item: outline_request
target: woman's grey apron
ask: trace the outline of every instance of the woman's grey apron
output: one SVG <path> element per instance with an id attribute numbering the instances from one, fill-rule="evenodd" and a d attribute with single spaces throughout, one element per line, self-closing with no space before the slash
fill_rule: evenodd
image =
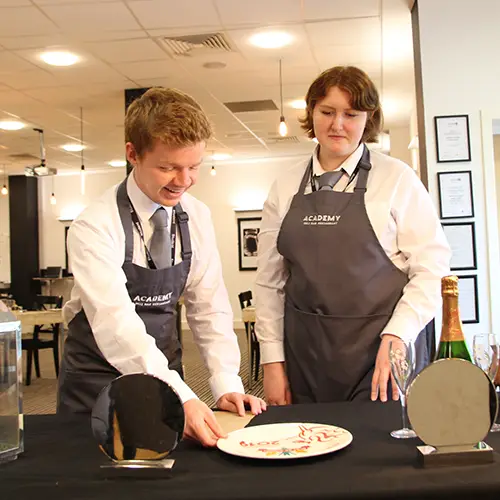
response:
<path id="1" fill-rule="evenodd" d="M 394 265 L 381 246 L 368 217 L 365 205 L 365 195 L 368 177 L 371 166 L 369 152 L 366 146 L 357 167 L 357 181 L 353 193 L 330 191 L 314 191 L 309 194 L 304 194 L 307 183 L 312 181 L 312 159 L 309 163 L 300 186 L 283 221 L 278 238 L 278 251 L 284 258 L 290 273 L 285 286 L 285 308 L 284 329 L 285 361 L 293 403 L 348 401 L 360 397 L 369 398 L 373 371 L 383 329 L 390 319 L 408 281 L 408 276 Z M 420 334 L 416 344 L 418 370 L 428 363 L 425 331 Z"/>
<path id="2" fill-rule="evenodd" d="M 136 312 L 144 323 L 148 334 L 154 337 L 157 346 L 168 360 L 169 368 L 178 371 L 182 377 L 182 351 L 176 321 L 177 313 L 176 306 L 185 286 L 190 268 L 192 251 L 188 225 L 188 216 L 179 204 L 174 207 L 175 215 L 179 229 L 182 261 L 170 267 L 159 269 L 141 267 L 133 263 L 134 238 L 133 234 L 132 217 L 134 210 L 128 196 L 125 179 L 117 189 L 117 204 L 125 235 L 125 258 L 122 268 L 127 279 L 126 285 L 130 298 L 135 304 Z M 98 347 L 83 308 L 70 322 L 64 352 L 59 380 L 58 411 L 81 412 L 90 412 L 100 391 L 120 374 L 105 358 Z"/>

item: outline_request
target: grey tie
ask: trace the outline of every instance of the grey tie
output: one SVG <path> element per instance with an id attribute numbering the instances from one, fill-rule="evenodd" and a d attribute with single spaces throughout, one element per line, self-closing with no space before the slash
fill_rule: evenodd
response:
<path id="1" fill-rule="evenodd" d="M 150 250 L 151 256 L 158 270 L 159 269 L 166 268 L 171 266 L 171 251 L 170 232 L 168 226 L 168 215 L 166 210 L 162 207 L 159 207 L 151 218 L 154 226 L 154 230 L 150 245 Z"/>
<path id="2" fill-rule="evenodd" d="M 325 190 L 329 191 L 333 191 L 334 186 L 337 184 L 344 174 L 344 169 L 333 171 L 329 171 L 319 176 L 316 176 L 319 191 Z"/>

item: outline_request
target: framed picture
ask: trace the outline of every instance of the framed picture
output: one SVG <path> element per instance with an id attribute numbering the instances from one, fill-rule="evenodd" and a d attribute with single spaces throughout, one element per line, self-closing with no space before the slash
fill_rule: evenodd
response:
<path id="1" fill-rule="evenodd" d="M 258 240 L 262 217 L 251 217 L 249 218 L 238 218 L 238 242 L 239 264 L 239 271 L 256 270 L 257 268 L 257 262 Z"/>
<path id="2" fill-rule="evenodd" d="M 459 306 L 461 319 L 463 324 L 474 323 L 479 323 L 479 313 L 478 290 L 478 283 L 476 275 L 470 275 L 468 276 L 459 276 Z"/>
<path id="3" fill-rule="evenodd" d="M 436 116 L 434 119 L 435 123 L 437 162 L 458 162 L 471 160 L 470 147 L 470 139 L 468 115 L 455 115 L 451 116 Z"/>
<path id="4" fill-rule="evenodd" d="M 438 172 L 438 187 L 440 210 L 440 219 L 465 218 L 474 216 L 472 181 L 472 175 L 471 171 L 454 171 L 452 172 Z"/>
<path id="5" fill-rule="evenodd" d="M 475 226 L 474 222 L 461 222 L 457 223 L 443 223 L 442 226 L 452 251 L 451 266 L 451 270 L 473 270 L 477 269 L 476 243 L 475 236 Z"/>

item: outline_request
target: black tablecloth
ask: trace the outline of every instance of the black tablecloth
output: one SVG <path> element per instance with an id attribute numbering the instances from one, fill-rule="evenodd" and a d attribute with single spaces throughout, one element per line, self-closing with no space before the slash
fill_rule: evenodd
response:
<path id="1" fill-rule="evenodd" d="M 108 478 L 98 466 L 108 461 L 98 449 L 91 435 L 89 420 L 85 418 L 62 419 L 58 416 L 28 416 L 25 423 L 26 437 L 25 453 L 14 462 L 0 466 L 0 499 L 16 500 L 49 499 L 147 499 L 251 499 L 255 500 L 276 499 L 392 498 L 426 498 L 452 496 L 456 498 L 500 498 L 500 460 L 488 465 L 455 467 L 429 470 L 418 467 L 415 446 L 421 443 L 416 439 L 399 441 L 390 437 L 388 432 L 400 426 L 400 409 L 398 403 L 341 403 L 331 404 L 273 407 L 252 421 L 252 425 L 277 422 L 294 421 L 318 422 L 338 425 L 352 431 L 354 442 L 344 450 L 317 458 L 278 461 L 245 459 L 226 455 L 216 449 L 204 449 L 190 442 L 182 442 L 172 455 L 176 463 L 171 477 L 158 479 Z M 486 441 L 495 448 L 500 448 L 500 434 L 489 434 Z"/>

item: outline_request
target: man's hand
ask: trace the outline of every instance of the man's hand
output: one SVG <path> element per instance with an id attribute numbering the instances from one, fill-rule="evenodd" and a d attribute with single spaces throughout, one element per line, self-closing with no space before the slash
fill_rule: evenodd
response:
<path id="1" fill-rule="evenodd" d="M 191 399 L 183 404 L 185 416 L 185 420 L 184 437 L 199 441 L 203 446 L 210 447 L 216 446 L 217 440 L 226 436 L 216 419 L 213 413 L 207 405 L 198 399 Z"/>
<path id="2" fill-rule="evenodd" d="M 241 416 L 245 416 L 245 404 L 249 405 L 252 414 L 257 415 L 268 409 L 266 403 L 261 399 L 251 395 L 233 392 L 231 393 L 227 393 L 220 397 L 217 402 L 217 406 L 219 409 L 235 413 Z"/>
<path id="3" fill-rule="evenodd" d="M 382 338 L 377 355 L 374 373 L 372 378 L 371 397 L 371 401 L 376 401 L 379 396 L 382 402 L 387 402 L 387 390 L 389 378 L 391 379 L 392 384 L 392 399 L 396 401 L 399 399 L 399 394 L 398 389 L 391 372 L 389 356 L 389 345 L 392 340 L 393 346 L 398 347 L 393 344 L 399 344 L 403 346 L 403 342 L 399 337 L 385 333 Z"/>
<path id="4" fill-rule="evenodd" d="M 286 405 L 291 404 L 291 393 L 289 388 L 289 384 L 287 376 L 285 372 L 285 367 L 283 362 L 276 362 L 276 363 L 263 364 L 264 382 L 264 391 L 266 400 L 269 405 Z"/>

